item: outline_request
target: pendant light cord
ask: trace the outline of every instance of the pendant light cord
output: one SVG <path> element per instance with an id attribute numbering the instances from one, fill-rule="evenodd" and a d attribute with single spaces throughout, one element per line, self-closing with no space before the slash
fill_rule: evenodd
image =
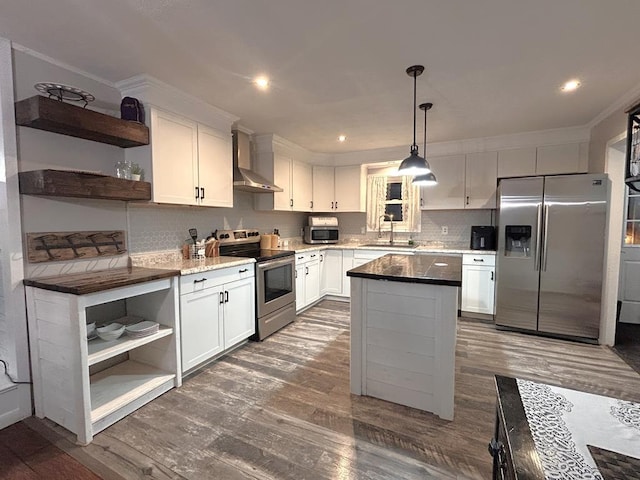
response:
<path id="1" fill-rule="evenodd" d="M 414 149 L 417 155 L 418 152 L 418 147 L 416 143 L 416 103 L 417 99 L 416 92 L 417 72 L 413 72 L 414 84 L 413 107 L 413 142 L 411 150 L 413 153 Z"/>
<path id="2" fill-rule="evenodd" d="M 426 151 L 427 125 L 427 108 L 425 108 L 424 111 L 424 136 L 423 151 L 423 155 L 426 160 L 427 157 Z"/>

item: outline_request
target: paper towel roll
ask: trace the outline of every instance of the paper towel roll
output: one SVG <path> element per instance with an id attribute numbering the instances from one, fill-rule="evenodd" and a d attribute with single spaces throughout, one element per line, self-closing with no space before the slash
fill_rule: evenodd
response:
<path id="1" fill-rule="evenodd" d="M 262 249 L 271 249 L 272 238 L 274 235 L 267 234 L 263 234 L 262 236 L 261 234 L 260 247 Z"/>

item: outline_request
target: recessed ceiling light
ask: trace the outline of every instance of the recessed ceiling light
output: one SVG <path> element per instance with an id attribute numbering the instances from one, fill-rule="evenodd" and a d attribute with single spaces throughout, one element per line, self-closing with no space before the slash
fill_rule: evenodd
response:
<path id="1" fill-rule="evenodd" d="M 574 79 L 567 81 L 560 89 L 564 92 L 570 92 L 574 91 L 580 87 L 581 85 L 580 81 L 576 79 Z"/>
<path id="2" fill-rule="evenodd" d="M 340 142 L 344 142 L 346 140 L 346 136 L 344 135 L 339 135 L 338 140 Z"/>
<path id="3" fill-rule="evenodd" d="M 270 82 L 268 77 L 264 76 L 259 76 L 254 79 L 254 83 L 259 89 L 264 90 L 268 89 Z"/>

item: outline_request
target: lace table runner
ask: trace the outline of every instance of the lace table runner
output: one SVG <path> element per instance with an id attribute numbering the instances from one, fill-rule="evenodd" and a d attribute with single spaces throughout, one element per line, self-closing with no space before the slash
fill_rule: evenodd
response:
<path id="1" fill-rule="evenodd" d="M 640 404 L 519 379 L 517 383 L 525 412 L 534 441 L 548 480 L 608 480 L 601 474 L 586 445 L 591 445 L 634 458 L 640 458 Z"/>

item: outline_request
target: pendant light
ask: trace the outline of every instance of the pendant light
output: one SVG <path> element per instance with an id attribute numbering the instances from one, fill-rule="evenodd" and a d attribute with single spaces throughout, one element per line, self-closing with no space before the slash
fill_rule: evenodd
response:
<path id="1" fill-rule="evenodd" d="M 432 171 L 426 174 L 415 176 L 413 180 L 412 179 L 412 184 L 420 186 L 432 186 L 437 184 L 437 179 Z M 423 153 L 426 160 L 427 154 L 426 144 L 427 130 L 427 111 L 433 107 L 433 103 L 424 103 L 419 106 L 420 109 L 424 111 L 424 136 Z"/>
<path id="2" fill-rule="evenodd" d="M 425 158 L 419 156 L 418 147 L 416 143 L 416 78 L 424 72 L 424 66 L 420 65 L 415 65 L 407 68 L 406 73 L 414 79 L 413 113 L 413 141 L 410 152 L 410 156 L 403 160 L 398 170 L 398 175 L 422 175 L 430 172 L 430 167 Z"/>

